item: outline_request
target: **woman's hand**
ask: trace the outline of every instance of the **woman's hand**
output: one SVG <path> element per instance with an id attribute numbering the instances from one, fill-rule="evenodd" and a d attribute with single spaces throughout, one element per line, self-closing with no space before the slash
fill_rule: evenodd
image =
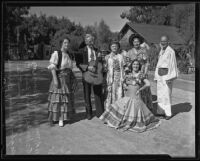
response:
<path id="1" fill-rule="evenodd" d="M 136 93 L 136 95 L 139 95 L 140 91 L 141 90 L 137 90 Z"/>
<path id="2" fill-rule="evenodd" d="M 57 89 L 59 86 L 58 80 L 56 79 L 54 79 L 54 84 Z"/>
<path id="3" fill-rule="evenodd" d="M 123 87 L 126 91 L 128 89 L 128 85 L 124 83 L 123 82 Z"/>

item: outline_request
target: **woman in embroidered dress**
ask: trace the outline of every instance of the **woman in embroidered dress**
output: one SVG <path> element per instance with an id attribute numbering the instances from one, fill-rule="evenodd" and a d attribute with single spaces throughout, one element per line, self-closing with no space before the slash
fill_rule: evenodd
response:
<path id="1" fill-rule="evenodd" d="M 138 132 L 142 132 L 155 128 L 160 125 L 160 120 L 155 117 L 154 116 L 144 103 L 141 98 L 141 91 L 150 86 L 150 83 L 146 78 L 140 71 L 140 66 L 141 66 L 138 60 L 134 60 L 131 65 L 132 69 L 131 68 L 131 73 L 125 77 L 124 82 L 124 87 L 127 89 L 125 93 L 125 97 L 121 98 L 114 103 L 110 105 L 100 117 L 100 119 L 110 127 L 116 128 L 117 129 L 128 130 Z"/>
<path id="2" fill-rule="evenodd" d="M 149 67 L 148 53 L 146 48 L 141 46 L 141 45 L 144 41 L 142 37 L 137 34 L 132 34 L 129 39 L 129 42 L 131 46 L 133 46 L 134 47 L 127 52 L 127 56 L 129 59 L 131 61 L 135 59 L 138 59 L 140 62 L 142 66 L 141 68 L 141 72 L 143 73 L 146 78 L 148 78 L 148 65 Z M 152 101 L 152 96 L 150 87 L 147 88 L 141 92 L 141 96 L 144 102 L 149 109 L 153 112 L 154 112 Z M 128 66 L 130 63 L 130 62 L 126 65 Z"/>
<path id="3" fill-rule="evenodd" d="M 59 125 L 60 127 L 64 126 L 64 121 L 66 120 L 70 120 L 71 117 L 74 112 L 73 104 L 75 103 L 73 101 L 74 89 L 77 84 L 76 78 L 75 77 L 72 71 L 73 65 L 72 59 L 71 58 L 71 54 L 69 54 L 68 50 L 70 42 L 70 38 L 65 38 L 61 43 L 61 51 L 54 51 L 54 52 L 51 57 L 50 61 L 50 65 L 48 67 L 49 71 L 50 69 L 53 77 L 51 84 L 50 84 L 48 101 L 49 101 L 48 109 L 49 113 L 49 117 L 50 125 L 54 125 L 52 124 L 56 121 L 59 121 Z"/>
<path id="4" fill-rule="evenodd" d="M 114 102 L 123 96 L 123 89 L 122 85 L 124 73 L 123 70 L 123 57 L 120 53 L 120 43 L 117 41 L 112 41 L 110 45 L 111 53 L 106 56 L 105 59 L 106 62 L 105 67 L 107 71 L 106 81 L 107 87 L 106 97 L 104 105 L 106 105 L 103 107 L 107 108 L 110 104 Z"/>

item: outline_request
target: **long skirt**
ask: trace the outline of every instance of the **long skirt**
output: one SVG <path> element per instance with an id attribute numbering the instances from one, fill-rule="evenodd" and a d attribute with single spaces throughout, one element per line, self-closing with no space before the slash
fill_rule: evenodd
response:
<path id="1" fill-rule="evenodd" d="M 145 88 L 145 89 L 141 91 L 141 97 L 143 101 L 146 105 L 150 111 L 154 113 L 155 109 L 153 109 L 152 96 L 151 90 L 150 87 L 149 87 Z"/>
<path id="2" fill-rule="evenodd" d="M 122 131 L 128 130 L 136 132 L 144 132 L 144 131 L 153 129 L 159 126 L 160 124 L 160 120 L 155 117 L 140 98 L 123 97 L 117 101 L 113 104 L 110 105 L 100 117 L 101 120 L 109 126 L 114 128 L 124 130 Z"/>
<path id="3" fill-rule="evenodd" d="M 74 112 L 75 112 L 74 105 L 74 91 L 76 80 L 74 75 L 73 74 L 72 70 L 67 68 L 68 69 L 61 70 L 59 74 L 57 74 L 57 75 L 59 86 L 60 87 L 56 88 L 53 81 L 53 79 L 50 85 L 49 92 L 48 102 L 49 101 L 48 107 L 49 115 L 51 114 L 52 117 L 50 119 L 54 121 L 58 121 L 61 115 L 62 112 L 64 119 L 65 120 L 69 120 Z"/>
<path id="4" fill-rule="evenodd" d="M 119 99 L 123 97 L 124 93 L 123 92 L 122 82 L 120 80 L 120 76 L 121 78 L 120 72 L 114 72 L 113 81 L 112 85 L 110 87 L 108 86 L 107 85 L 106 98 L 104 105 L 105 109 L 106 108 Z"/>

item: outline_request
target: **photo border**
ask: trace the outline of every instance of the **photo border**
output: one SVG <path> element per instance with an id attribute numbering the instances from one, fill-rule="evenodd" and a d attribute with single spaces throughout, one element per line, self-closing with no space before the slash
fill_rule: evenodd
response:
<path id="1" fill-rule="evenodd" d="M 185 157 L 172 158 L 168 155 L 162 155 L 158 154 L 154 155 L 108 155 L 62 155 L 6 155 L 6 135 L 5 128 L 6 130 L 5 119 L 5 110 L 4 105 L 5 101 L 4 90 L 4 56 L 5 55 L 1 54 L 1 86 L 3 87 L 1 91 L 1 159 L 7 159 L 5 160 L 14 159 L 46 159 L 53 160 L 57 159 L 62 160 L 73 160 L 77 159 L 84 160 L 89 160 L 93 159 L 100 160 L 106 159 L 113 160 L 121 160 L 144 159 L 154 159 L 158 160 L 162 159 L 179 160 L 181 159 L 186 160 L 199 160 L 200 151 L 199 146 L 200 142 L 199 138 L 200 134 L 199 128 L 200 129 L 199 105 L 199 93 L 200 89 L 199 85 L 200 79 L 199 73 L 200 65 L 200 37 L 199 39 L 200 34 L 199 30 L 200 26 L 200 18 L 199 14 L 200 8 L 200 4 L 195 1 L 152 1 L 117 1 L 119 2 L 113 1 L 75 1 L 77 0 L 71 1 L 27 1 L 24 0 L 20 1 L 1 1 L 2 14 L 1 19 L 2 17 L 2 23 L 6 17 L 4 17 L 5 5 L 13 6 L 17 5 L 18 6 L 25 6 L 26 4 L 32 6 L 89 6 L 111 6 L 115 7 L 120 6 L 127 6 L 142 5 L 140 4 L 147 5 L 149 4 L 154 5 L 170 4 L 183 3 L 195 3 L 195 83 L 195 113 L 195 138 L 196 142 L 195 146 L 196 156 L 195 158 Z M 1 41 L 1 53 L 4 53 L 3 41 L 6 33 L 2 32 Z M 1 31 L 3 31 L 4 25 L 4 22 L 1 26 Z"/>

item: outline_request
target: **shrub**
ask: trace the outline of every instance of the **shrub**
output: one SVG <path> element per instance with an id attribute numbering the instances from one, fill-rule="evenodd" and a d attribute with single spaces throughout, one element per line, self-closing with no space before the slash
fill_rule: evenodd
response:
<path id="1" fill-rule="evenodd" d="M 152 45 L 149 50 L 148 52 L 149 60 L 150 66 L 149 64 L 149 69 L 150 71 L 154 71 L 156 67 L 158 60 L 159 50 L 156 48 L 157 47 Z"/>
<path id="2" fill-rule="evenodd" d="M 185 45 L 184 47 L 180 47 L 176 49 L 175 50 L 177 62 L 177 66 L 180 72 L 180 73 L 184 73 L 184 74 L 188 73 L 188 71 L 190 64 L 188 57 L 187 58 L 188 49 Z"/>

